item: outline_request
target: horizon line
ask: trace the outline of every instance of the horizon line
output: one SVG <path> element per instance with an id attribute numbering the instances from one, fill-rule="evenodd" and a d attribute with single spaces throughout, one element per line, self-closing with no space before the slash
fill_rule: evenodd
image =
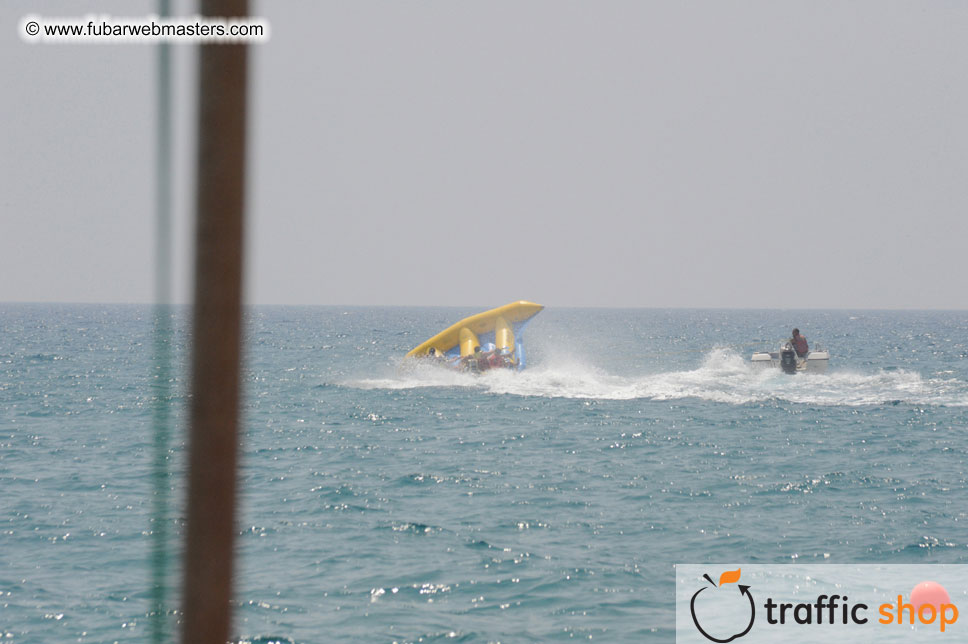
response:
<path id="1" fill-rule="evenodd" d="M 595 305 L 543 305 L 545 309 L 633 310 L 698 310 L 721 311 L 825 311 L 916 312 L 968 312 L 968 308 L 950 308 L 932 307 L 922 308 L 901 306 L 895 307 L 857 307 L 851 308 L 840 306 L 808 307 L 721 306 L 673 305 L 615 305 L 611 306 Z M 367 304 L 327 303 L 242 303 L 245 308 L 269 307 L 310 308 L 408 308 L 473 309 L 493 307 L 493 305 L 473 304 Z M 164 305 L 180 308 L 192 307 L 192 302 L 177 302 L 163 303 L 148 301 L 135 302 L 105 301 L 5 300 L 0 302 L 0 306 L 13 305 L 104 306 L 144 306 L 149 307 Z"/>

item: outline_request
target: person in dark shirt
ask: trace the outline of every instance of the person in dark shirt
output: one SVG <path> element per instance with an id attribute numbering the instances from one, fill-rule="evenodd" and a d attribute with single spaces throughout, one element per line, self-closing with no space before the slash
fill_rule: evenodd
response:
<path id="1" fill-rule="evenodd" d="M 809 351 L 807 340 L 804 336 L 800 335 L 800 331 L 797 327 L 792 330 L 792 337 L 789 342 L 793 347 L 796 352 L 798 357 L 802 358 L 806 356 Z"/>

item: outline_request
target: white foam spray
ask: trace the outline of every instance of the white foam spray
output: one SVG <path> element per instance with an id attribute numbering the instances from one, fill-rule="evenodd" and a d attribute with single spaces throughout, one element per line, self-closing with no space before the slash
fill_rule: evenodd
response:
<path id="1" fill-rule="evenodd" d="M 833 368 L 825 374 L 784 374 L 778 369 L 753 367 L 749 361 L 731 349 L 716 348 L 706 354 L 698 368 L 637 376 L 616 376 L 596 367 L 566 358 L 552 358 L 521 372 L 496 370 L 479 375 L 472 375 L 430 365 L 418 364 L 385 378 L 357 380 L 341 383 L 345 386 L 367 389 L 406 389 L 422 387 L 471 387 L 497 394 L 597 400 L 673 400 L 691 398 L 731 404 L 743 404 L 776 400 L 824 406 L 855 406 L 893 404 L 968 406 L 968 382 L 949 377 L 924 378 L 917 372 L 902 369 L 869 373 Z"/>

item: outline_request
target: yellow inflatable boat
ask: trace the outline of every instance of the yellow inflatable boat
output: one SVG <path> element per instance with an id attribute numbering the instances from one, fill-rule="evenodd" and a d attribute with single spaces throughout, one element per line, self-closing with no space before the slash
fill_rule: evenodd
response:
<path id="1" fill-rule="evenodd" d="M 454 368 L 476 372 L 497 368 L 523 369 L 526 363 L 521 334 L 528 321 L 543 309 L 542 305 L 526 301 L 518 301 L 465 318 L 417 346 L 408 353 L 406 357 L 432 360 Z"/>

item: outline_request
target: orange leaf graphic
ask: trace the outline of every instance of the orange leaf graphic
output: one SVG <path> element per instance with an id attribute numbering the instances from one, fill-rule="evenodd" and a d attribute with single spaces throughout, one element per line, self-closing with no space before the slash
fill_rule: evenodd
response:
<path id="1" fill-rule="evenodd" d="M 741 574 L 741 569 L 738 569 L 734 571 L 727 571 L 722 573 L 719 580 L 719 585 L 721 586 L 727 583 L 734 583 L 739 581 Z"/>

